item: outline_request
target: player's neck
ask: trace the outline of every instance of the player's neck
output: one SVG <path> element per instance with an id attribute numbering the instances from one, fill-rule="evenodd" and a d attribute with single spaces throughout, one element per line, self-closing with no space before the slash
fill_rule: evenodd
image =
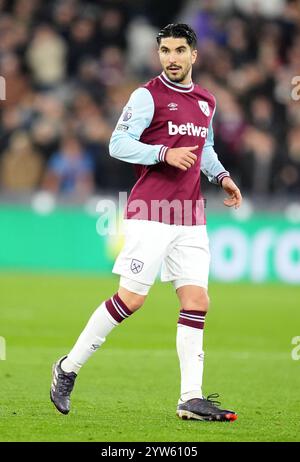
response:
<path id="1" fill-rule="evenodd" d="M 174 85 L 178 86 L 179 87 L 187 88 L 191 87 L 192 83 L 191 75 L 187 76 L 185 80 L 179 83 L 173 81 L 168 78 L 165 72 L 162 72 L 163 75 L 166 80 Z"/>

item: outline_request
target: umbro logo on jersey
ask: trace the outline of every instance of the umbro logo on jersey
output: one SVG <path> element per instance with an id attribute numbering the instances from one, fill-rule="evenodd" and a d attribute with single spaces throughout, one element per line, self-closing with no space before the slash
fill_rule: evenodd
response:
<path id="1" fill-rule="evenodd" d="M 200 126 L 197 126 L 190 122 L 186 124 L 177 125 L 172 123 L 172 121 L 168 121 L 168 131 L 169 135 L 178 135 L 176 134 L 184 135 L 199 136 L 203 138 L 206 138 L 208 134 L 208 128 Z"/>
<path id="2" fill-rule="evenodd" d="M 178 105 L 179 104 L 175 103 L 172 102 L 168 104 L 168 107 L 170 111 L 173 111 L 178 110 Z"/>
<path id="3" fill-rule="evenodd" d="M 205 115 L 208 117 L 210 115 L 210 111 L 208 103 L 206 101 L 198 100 L 198 103 L 201 110 L 204 114 Z"/>

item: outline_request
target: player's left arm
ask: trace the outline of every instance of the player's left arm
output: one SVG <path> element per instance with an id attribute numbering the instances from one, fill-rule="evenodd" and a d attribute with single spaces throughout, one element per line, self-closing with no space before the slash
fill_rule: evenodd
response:
<path id="1" fill-rule="evenodd" d="M 201 171 L 208 177 L 209 181 L 215 184 L 219 184 L 224 190 L 228 195 L 229 197 L 224 200 L 224 205 L 230 207 L 234 206 L 236 208 L 240 207 L 242 200 L 241 192 L 230 176 L 230 173 L 227 171 L 219 160 L 217 154 L 214 149 L 214 137 L 212 125 L 212 120 L 209 127 L 208 134 L 203 150 L 201 161 Z"/>
<path id="2" fill-rule="evenodd" d="M 230 173 L 227 171 L 219 160 L 217 154 L 214 149 L 214 133 L 211 118 L 210 124 L 208 130 L 208 134 L 203 148 L 201 160 L 201 170 L 207 177 L 210 182 L 214 184 L 221 185 L 224 177 L 229 177 Z"/>
<path id="3" fill-rule="evenodd" d="M 231 178 L 231 177 L 228 176 L 223 178 L 221 185 L 224 190 L 228 195 L 229 197 L 223 200 L 224 204 L 228 207 L 232 207 L 239 208 L 242 202 L 242 196 L 240 191 L 238 187 Z"/>

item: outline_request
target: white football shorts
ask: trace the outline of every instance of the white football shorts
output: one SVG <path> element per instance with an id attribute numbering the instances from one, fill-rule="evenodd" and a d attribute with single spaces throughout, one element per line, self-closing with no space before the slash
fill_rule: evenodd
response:
<path id="1" fill-rule="evenodd" d="M 210 259 L 209 242 L 205 225 L 186 226 L 182 225 L 170 225 L 154 221 L 128 219 L 124 221 L 124 228 L 125 240 L 124 245 L 114 264 L 113 273 L 121 275 L 121 280 L 133 283 L 123 287 L 136 292 L 134 282 L 142 284 L 150 289 L 160 271 L 161 282 L 171 281 L 176 289 L 185 285 L 197 285 L 207 289 Z"/>

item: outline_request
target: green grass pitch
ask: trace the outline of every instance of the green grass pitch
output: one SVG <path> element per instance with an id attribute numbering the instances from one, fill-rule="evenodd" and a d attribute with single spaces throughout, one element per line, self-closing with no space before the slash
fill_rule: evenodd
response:
<path id="1" fill-rule="evenodd" d="M 204 393 L 220 392 L 222 404 L 237 411 L 240 418 L 234 423 L 216 423 L 178 420 L 175 413 L 179 390 L 179 372 L 175 344 L 178 303 L 171 285 L 157 283 L 153 288 L 144 307 L 130 319 L 114 330 L 100 350 L 93 356 L 80 373 L 72 397 L 72 411 L 67 417 L 59 414 L 49 400 L 51 363 L 70 349 L 92 312 L 101 301 L 109 297 L 117 289 L 117 278 L 41 275 L 0 274 L 0 335 L 6 339 L 7 359 L 0 361 L 1 398 L 0 409 L 0 441 L 79 441 L 120 442 L 151 441 L 155 442 L 246 441 L 300 441 L 299 415 L 300 403 L 300 361 L 291 359 L 292 338 L 300 335 L 300 287 L 279 285 L 210 284 L 211 309 L 207 317 L 204 341 L 205 352 Z"/>

